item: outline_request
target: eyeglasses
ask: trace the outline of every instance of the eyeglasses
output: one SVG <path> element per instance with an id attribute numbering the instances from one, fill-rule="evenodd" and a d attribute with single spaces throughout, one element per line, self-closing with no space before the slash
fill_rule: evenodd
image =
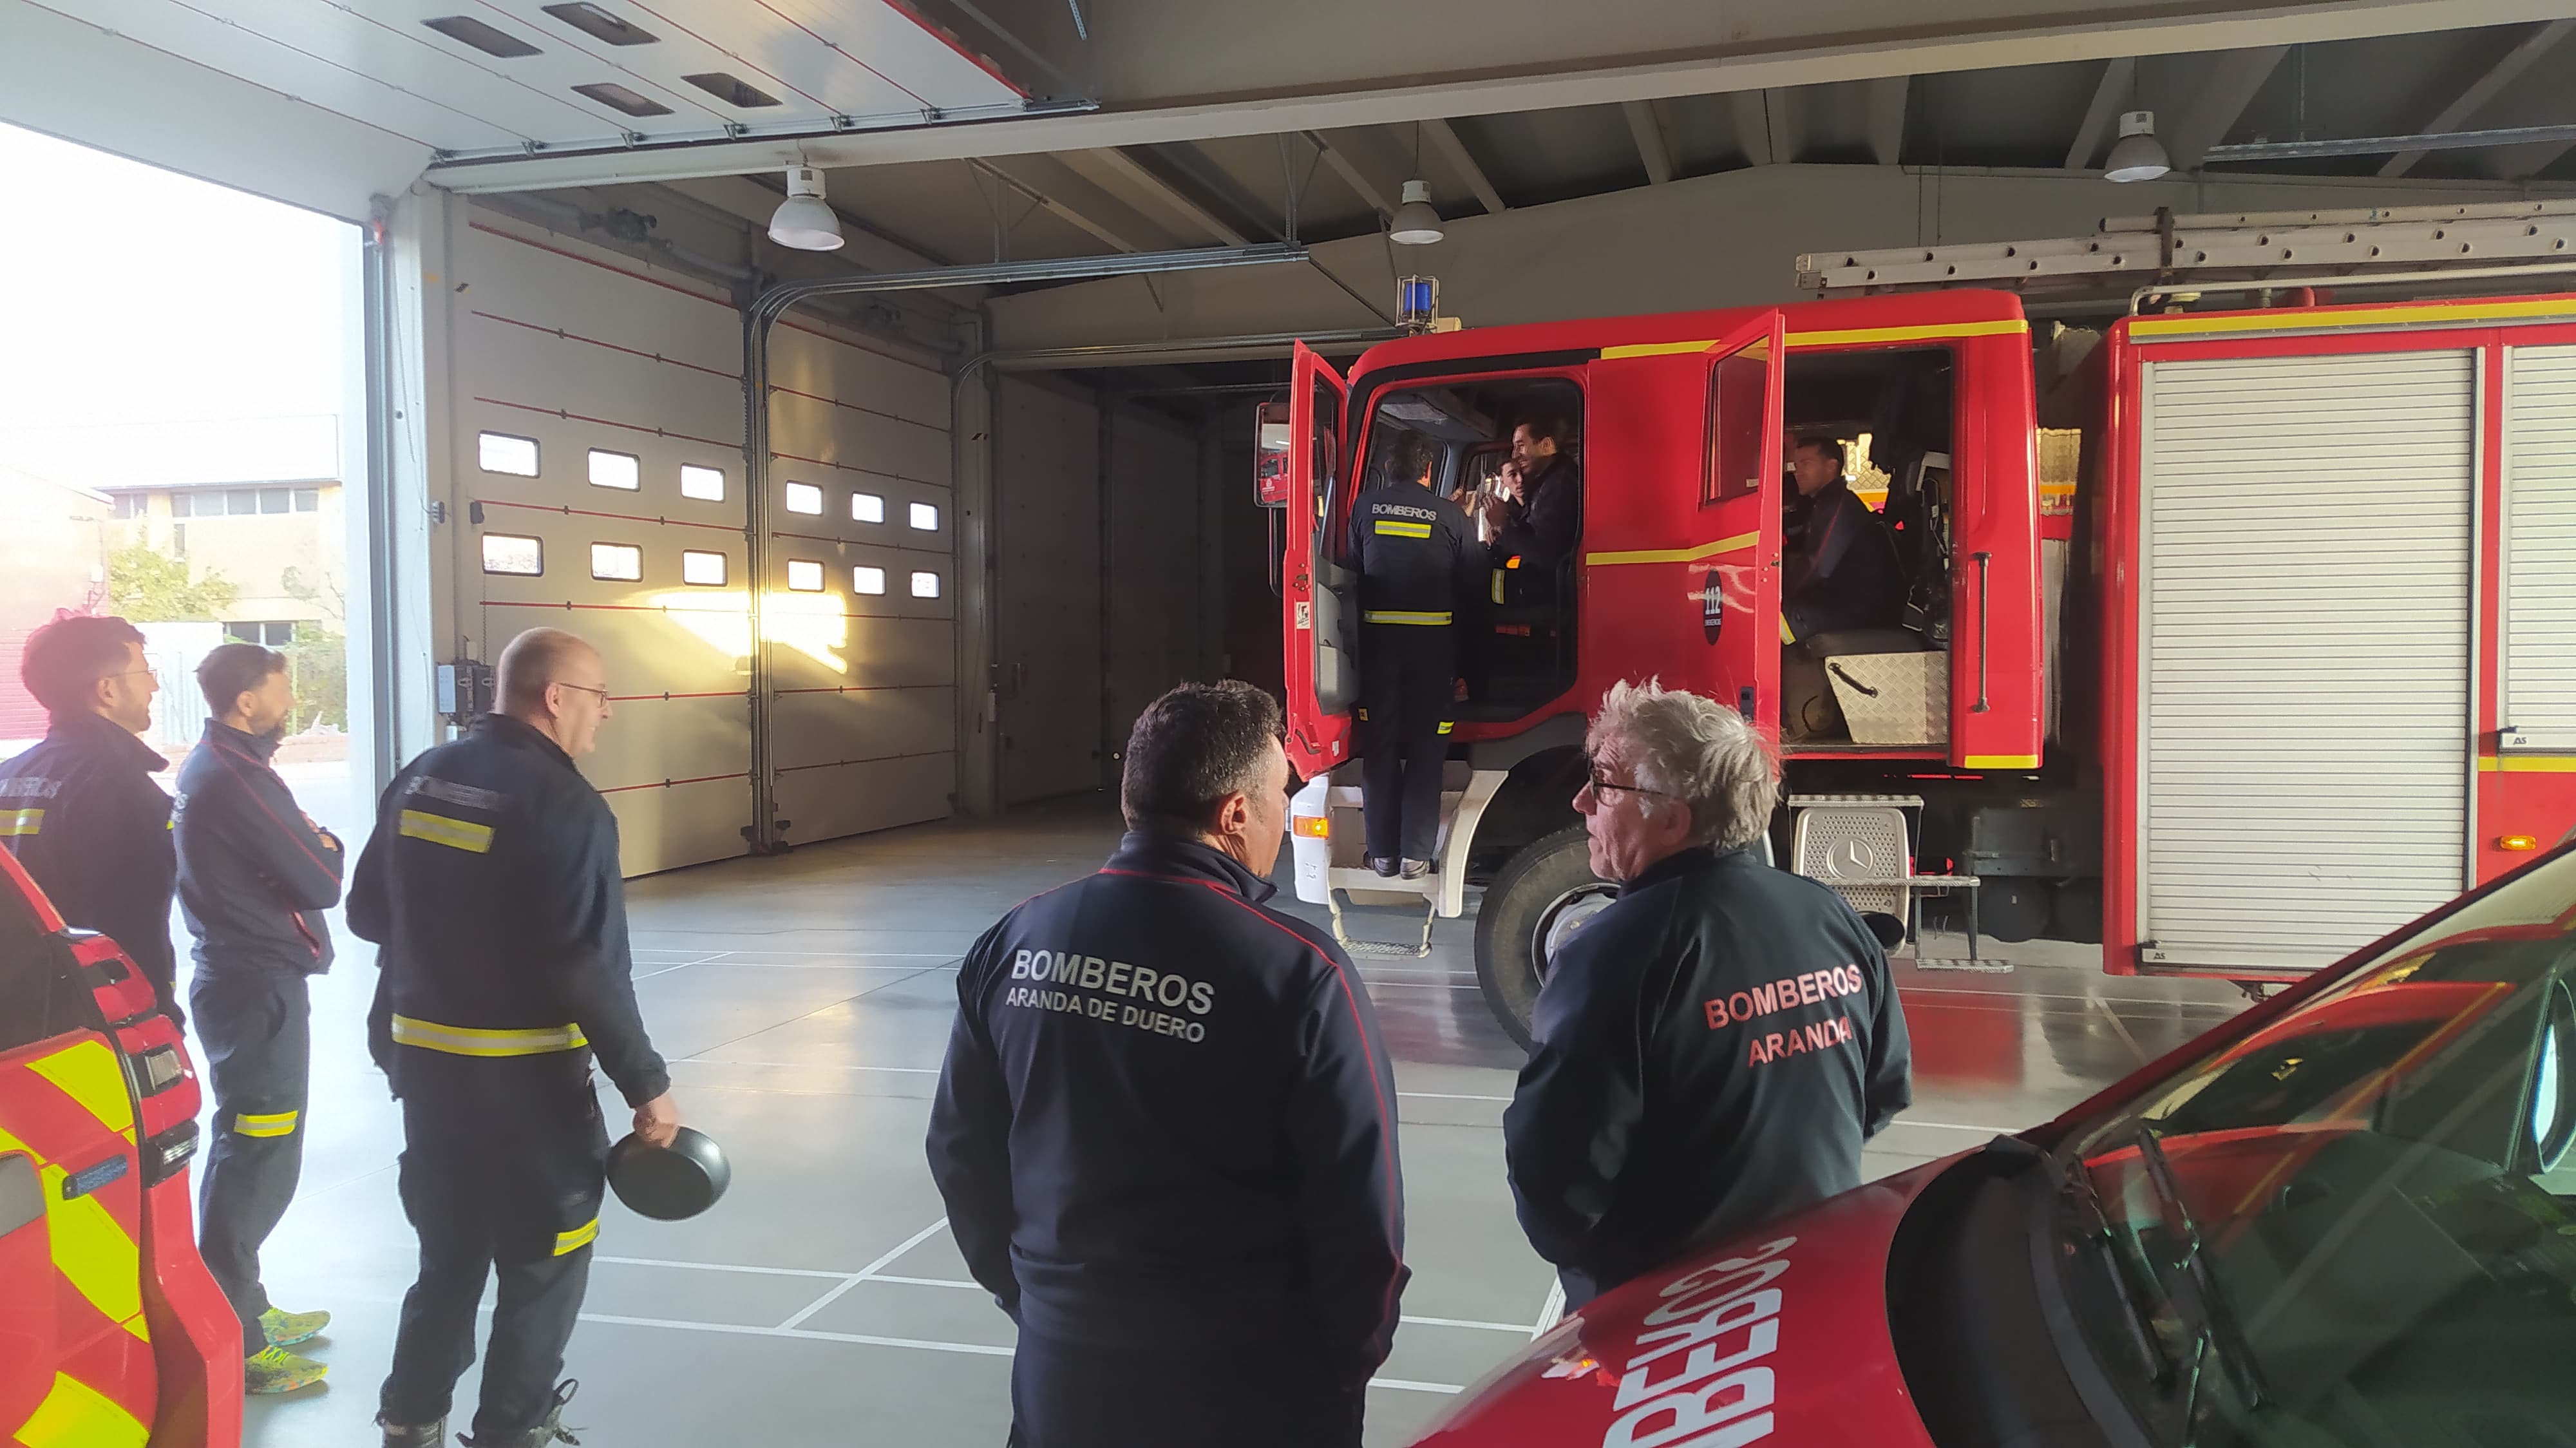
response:
<path id="1" fill-rule="evenodd" d="M 1616 783 L 1606 778 L 1599 763 L 1588 754 L 1582 758 L 1588 785 L 1597 795 L 1605 797 L 1613 792 L 1622 792 L 1668 798 L 1678 797 L 1667 792 L 1634 785 Z"/>
<path id="2" fill-rule="evenodd" d="M 599 696 L 603 703 L 608 702 L 612 696 L 607 688 L 580 685 L 561 680 L 550 681 L 565 688 L 570 688 L 592 693 Z"/>
<path id="3" fill-rule="evenodd" d="M 151 676 L 157 680 L 157 669 L 150 667 L 140 669 L 121 671 L 101 676 L 103 678 L 118 678 L 139 675 Z"/>

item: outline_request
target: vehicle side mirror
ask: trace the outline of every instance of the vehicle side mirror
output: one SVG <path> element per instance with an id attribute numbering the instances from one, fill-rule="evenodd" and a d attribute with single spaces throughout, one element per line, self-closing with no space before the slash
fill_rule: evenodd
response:
<path id="1" fill-rule="evenodd" d="M 1900 919 L 1893 915 L 1880 912 L 1863 912 L 1861 918 L 1884 949 L 1893 950 L 1906 939 L 1906 927 Z"/>
<path id="2" fill-rule="evenodd" d="M 1289 475 L 1289 454 L 1291 443 L 1288 404 L 1284 401 L 1270 401 L 1259 404 L 1256 417 L 1256 505 L 1265 508 L 1285 508 L 1290 500 L 1292 481 Z"/>
<path id="3" fill-rule="evenodd" d="M 2576 1143 L 2576 999 L 2563 979 L 2554 979 L 2547 985 L 2533 1047 L 2525 1145 L 2538 1172 L 2555 1171 Z"/>

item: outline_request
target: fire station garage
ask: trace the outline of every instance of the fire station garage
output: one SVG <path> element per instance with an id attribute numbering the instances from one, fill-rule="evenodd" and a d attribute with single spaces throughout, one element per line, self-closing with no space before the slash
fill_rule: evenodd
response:
<path id="1" fill-rule="evenodd" d="M 14 666 L 30 629 L 68 613 L 140 613 L 163 693 L 145 742 L 178 764 L 205 718 L 185 670 L 225 639 L 292 648 L 298 697 L 339 690 L 280 746 L 279 775 L 355 858 L 398 771 L 490 710 L 502 646 L 541 625 L 597 646 L 607 715 L 579 770 L 615 815 L 636 998 L 683 1122 L 722 1146 L 731 1185 L 684 1221 L 601 1207 L 561 1420 L 588 1445 L 1002 1444 L 1012 1434 L 1014 1323 L 971 1275 L 923 1153 L 968 951 L 1005 910 L 1098 869 L 1117 846 L 1129 730 L 1174 685 L 1241 678 L 1281 701 L 1291 773 L 1270 903 L 1341 943 L 1391 1065 L 1408 1285 L 1365 1404 L 1367 1444 L 1414 1443 L 1495 1373 L 1620 1382 L 1516 1219 L 1502 1132 L 1554 957 L 1617 898 L 1587 855 L 1585 721 L 1612 683 L 1656 677 L 1740 711 L 1781 757 L 1780 806 L 1752 852 L 1826 884 L 1881 930 L 1912 1041 L 1912 1103 L 1860 1150 L 1872 1183 L 2040 1125 L 2404 924 L 2556 847 L 2576 812 L 2576 7 L 2535 2 L 1735 6 L 1474 0 L 1280 6 L 1201 0 L 0 0 L 1 406 L 7 753 L 45 733 Z M 378 953 L 331 908 L 337 961 L 313 982 L 300 1181 L 258 1264 L 279 1309 L 328 1311 L 318 1384 L 242 1398 L 226 1312 L 210 1349 L 150 1283 L 99 1286 L 98 1241 L 136 1272 L 189 1272 L 190 1212 L 92 1223 L 46 1152 L 45 1035 L 0 1012 L 0 1188 L 18 1151 L 54 1197 L 0 1218 L 0 1434 L 31 1445 L 367 1443 L 421 1249 L 396 1184 L 405 1118 L 368 1050 Z M 1419 482 L 1456 501 L 1475 553 L 1428 868 L 1371 867 L 1362 810 L 1371 640 L 1389 632 L 1353 553 L 1355 497 Z M 315 461 L 221 471 L 241 340 L 308 286 L 331 350 Z M 1449 1443 L 1752 1443 L 1751 1386 L 1715 1418 L 1557 1417 Z M 214 267 L 209 236 L 271 216 L 323 229 L 319 269 Z M 114 403 L 75 429 L 46 397 L 66 374 Z M 336 562 L 242 542 L 270 511 Z M 482 1363 L 461 1379 L 451 1429 L 468 1429 Z M 224 1127 L 206 1087 L 193 1166 Z M 611 1140 L 630 1110 L 599 1081 Z"/>

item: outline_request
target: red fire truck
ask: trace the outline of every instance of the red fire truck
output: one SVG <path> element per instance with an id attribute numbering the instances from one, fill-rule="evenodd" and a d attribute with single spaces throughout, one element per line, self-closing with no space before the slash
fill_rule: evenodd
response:
<path id="1" fill-rule="evenodd" d="M 1552 947 L 1605 902 L 1573 811 L 1584 719 L 1610 682 L 1652 676 L 1729 701 L 1781 742 L 1787 784 L 1770 843 L 1780 864 L 1828 880 L 1858 907 L 1910 918 L 1927 893 L 1965 901 L 1971 938 L 2099 940 L 2106 971 L 2208 973 L 2251 982 L 2296 979 L 2559 840 L 2576 820 L 2576 295 L 2349 301 L 2303 287 L 2280 304 L 2230 311 L 2170 289 L 2097 329 L 2031 321 L 2014 290 L 1932 290 L 1737 310 L 1430 332 L 1370 348 L 1346 378 L 1300 347 L 1288 401 L 1263 408 L 1260 501 L 1277 509 L 1291 762 L 1310 780 L 1291 808 L 1299 896 L 1315 903 L 1419 901 L 1423 936 L 1479 887 L 1477 970 L 1496 1015 L 1522 1035 Z M 1578 546 L 1552 588 L 1527 586 L 1499 557 L 1486 666 L 1458 707 L 1437 870 L 1419 888 L 1374 876 L 1360 859 L 1355 581 L 1342 546 L 1354 495 L 1427 454 L 1443 492 L 1489 474 L 1518 421 L 1569 420 L 1583 510 Z M 1904 627 L 1786 645 L 1780 611 L 1784 440 L 1808 435 L 1844 442 L 1907 576 Z"/>

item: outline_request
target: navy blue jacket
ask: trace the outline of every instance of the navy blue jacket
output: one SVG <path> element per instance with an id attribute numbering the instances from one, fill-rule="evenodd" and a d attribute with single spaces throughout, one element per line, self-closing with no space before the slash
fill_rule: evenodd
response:
<path id="1" fill-rule="evenodd" d="M 1746 851 L 1685 850 L 1643 871 L 1563 948 L 1536 1002 L 1533 1047 L 1504 1120 L 1507 1167 L 1521 1223 L 1537 1252 L 1597 1293 L 1652 1270 L 1681 1253 L 1859 1185 L 1861 1144 L 1910 1103 L 1910 1052 L 1903 1018 L 1883 949 L 1856 913 L 1821 883 L 1765 865 Z"/>
<path id="2" fill-rule="evenodd" d="M 478 717 L 465 737 L 422 753 L 396 777 L 382 798 L 375 831 L 359 860 L 348 898 L 352 933 L 379 944 L 380 979 L 370 1022 L 370 1048 L 400 1093 L 405 1083 L 391 1033 L 395 1014 L 458 1031 L 540 1031 L 572 1024 L 629 1105 L 640 1106 L 669 1090 L 668 1070 L 645 1032 L 635 997 L 615 816 L 562 748 L 520 720 L 489 714 Z"/>
<path id="3" fill-rule="evenodd" d="M 165 1012 L 180 1019 L 174 988 L 175 962 L 169 923 L 176 873 L 168 797 L 149 776 L 167 767 L 167 759 L 126 729 L 101 715 L 89 712 L 54 718 L 44 741 L 0 766 L 0 843 L 11 849 L 69 926 L 109 934 L 141 969 Z"/>
<path id="4" fill-rule="evenodd" d="M 308 824 L 288 788 L 270 764 L 279 744 L 209 719 L 201 742 L 182 763 L 173 815 L 181 912 L 195 940 L 194 954 L 200 968 L 221 971 L 281 970 L 301 974 L 321 973 L 333 959 L 330 935 L 322 913 L 339 901 L 344 860 L 339 842 Z"/>
<path id="5" fill-rule="evenodd" d="M 1495 566 L 1500 568 L 1509 556 L 1522 557 L 1522 569 L 1534 580 L 1553 580 L 1557 565 L 1574 551 L 1580 529 L 1582 508 L 1579 469 L 1573 458 L 1561 450 L 1524 479 L 1525 502 L 1509 509 L 1507 519 L 1490 546 Z"/>
<path id="6" fill-rule="evenodd" d="M 1385 1360 L 1406 1278 L 1392 1074 L 1365 990 L 1329 936 L 1263 904 L 1273 888 L 1227 856 L 1194 841 L 1138 831 L 1098 873 L 1022 903 L 977 941 L 959 971 L 959 1009 L 927 1136 L 929 1161 L 969 1270 L 1026 1329 L 1058 1338 L 1132 1345 L 1300 1351 L 1354 1390 Z"/>
<path id="7" fill-rule="evenodd" d="M 1437 616 L 1451 623 L 1467 622 L 1456 614 L 1476 611 L 1488 588 L 1488 565 L 1471 520 L 1456 502 L 1418 484 L 1398 482 L 1369 491 L 1356 502 L 1349 526 L 1349 559 L 1361 575 L 1359 590 L 1364 619 L 1376 612 L 1395 612 L 1422 616 L 1408 622 L 1425 623 Z"/>
<path id="8" fill-rule="evenodd" d="M 1893 542 L 1880 518 L 1839 478 L 1811 498 L 1796 499 L 1783 524 L 1790 553 L 1783 585 L 1783 614 L 1798 640 L 1837 630 L 1894 627 L 1902 608 L 1904 580 Z"/>

